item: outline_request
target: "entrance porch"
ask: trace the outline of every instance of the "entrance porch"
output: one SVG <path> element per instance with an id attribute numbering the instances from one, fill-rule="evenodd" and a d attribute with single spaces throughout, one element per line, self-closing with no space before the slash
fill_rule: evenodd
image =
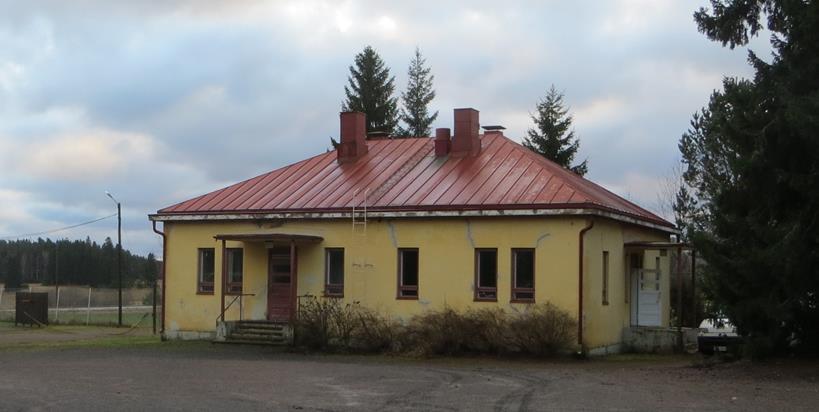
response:
<path id="1" fill-rule="evenodd" d="M 220 234 L 215 236 L 216 240 L 221 242 L 221 277 L 220 310 L 216 325 L 216 341 L 240 341 L 244 343 L 267 343 L 284 341 L 290 334 L 290 325 L 296 314 L 298 279 L 298 254 L 300 249 L 312 247 L 324 239 L 318 236 L 279 233 L 255 234 Z M 243 290 L 243 286 L 248 276 L 260 276 L 260 273 L 241 273 L 241 278 L 238 282 L 230 276 L 232 260 L 228 258 L 228 242 L 246 247 L 264 248 L 266 286 L 261 296 Z M 265 308 L 263 315 L 256 310 L 248 316 L 244 308 L 245 298 L 251 298 L 257 302 L 263 301 Z M 242 262 L 238 266 L 242 268 L 249 266 Z M 255 267 L 262 266 L 257 261 Z"/>
<path id="2" fill-rule="evenodd" d="M 628 283 L 630 326 L 623 329 L 623 344 L 632 350 L 642 352 L 661 352 L 683 349 L 692 338 L 696 341 L 696 325 L 683 325 L 682 316 L 685 309 L 681 291 L 683 287 L 684 277 L 690 276 L 692 292 L 696 287 L 695 277 L 695 255 L 689 244 L 672 242 L 630 242 L 624 244 L 626 271 Z M 691 264 L 691 273 L 683 273 L 681 262 L 685 259 L 684 252 L 690 252 Z M 665 256 L 672 258 L 668 267 L 664 271 L 659 258 Z M 662 313 L 674 313 L 665 323 L 662 318 Z M 696 302 L 691 301 L 691 308 L 695 307 Z M 662 284 L 667 284 L 669 288 L 661 288 Z"/>

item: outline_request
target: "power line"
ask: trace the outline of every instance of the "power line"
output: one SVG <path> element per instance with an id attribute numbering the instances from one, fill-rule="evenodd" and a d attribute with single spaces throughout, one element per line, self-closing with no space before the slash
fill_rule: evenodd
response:
<path id="1" fill-rule="evenodd" d="M 27 238 L 30 237 L 37 236 L 54 233 L 98 222 L 105 219 L 106 219 L 118 216 L 115 212 L 114 214 L 102 217 L 89 221 L 55 229 L 40 232 L 24 234 L 9 236 L 0 236 L 0 239 L 6 240 L 7 239 Z"/>

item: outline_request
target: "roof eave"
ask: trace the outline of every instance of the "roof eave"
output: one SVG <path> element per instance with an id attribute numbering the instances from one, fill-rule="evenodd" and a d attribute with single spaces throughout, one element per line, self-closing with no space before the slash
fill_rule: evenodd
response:
<path id="1" fill-rule="evenodd" d="M 581 207 L 545 207 L 541 205 L 520 205 L 514 208 L 463 208 L 407 209 L 389 208 L 369 209 L 367 213 L 369 218 L 413 218 L 436 217 L 489 217 L 512 216 L 597 216 L 653 229 L 673 234 L 679 234 L 678 230 L 668 222 L 652 220 L 593 204 L 585 204 Z M 158 213 L 148 216 L 151 221 L 171 222 L 178 221 L 192 222 L 197 221 L 248 221 L 278 219 L 352 219 L 352 208 L 332 210 L 316 210 L 250 211 L 192 212 Z"/>

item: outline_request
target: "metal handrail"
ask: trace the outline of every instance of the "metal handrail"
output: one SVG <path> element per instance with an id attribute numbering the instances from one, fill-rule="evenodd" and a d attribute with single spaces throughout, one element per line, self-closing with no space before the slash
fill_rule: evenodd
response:
<path id="1" fill-rule="evenodd" d="M 218 322 L 220 318 L 223 318 L 223 316 L 226 312 L 238 298 L 239 302 L 240 311 L 239 316 L 239 321 L 243 320 L 243 307 L 242 298 L 245 296 L 255 296 L 255 294 L 245 293 L 241 293 L 234 296 L 230 303 L 223 309 L 217 317 L 215 321 Z"/>

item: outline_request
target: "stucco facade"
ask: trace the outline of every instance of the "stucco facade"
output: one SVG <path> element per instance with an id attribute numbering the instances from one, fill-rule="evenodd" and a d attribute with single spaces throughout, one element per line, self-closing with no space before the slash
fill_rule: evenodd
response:
<path id="1" fill-rule="evenodd" d="M 633 241 L 666 241 L 667 233 L 601 217 L 567 216 L 512 216 L 497 217 L 386 218 L 370 220 L 366 226 L 354 228 L 350 219 L 303 219 L 251 222 L 165 222 L 166 247 L 165 276 L 165 337 L 204 336 L 214 331 L 220 312 L 222 287 L 217 269 L 222 267 L 221 242 L 215 239 L 217 235 L 267 233 L 310 235 L 322 238 L 320 242 L 297 244 L 297 295 L 323 296 L 325 281 L 325 248 L 344 248 L 344 301 L 359 303 L 388 315 L 406 319 L 416 314 L 449 306 L 458 309 L 498 306 L 508 310 L 525 310 L 526 304 L 511 303 L 511 249 L 532 247 L 535 251 L 535 303 L 553 303 L 576 317 L 579 307 L 579 236 L 582 229 L 594 223 L 584 236 L 583 343 L 587 349 L 617 345 L 621 341 L 622 329 L 631 324 L 625 243 Z M 227 248 L 242 248 L 244 252 L 243 293 L 254 295 L 242 297 L 242 318 L 247 319 L 266 319 L 268 273 L 267 250 L 272 244 L 259 241 L 226 241 Z M 498 248 L 497 302 L 474 301 L 475 248 Z M 398 248 L 419 248 L 418 300 L 396 299 Z M 197 294 L 197 252 L 198 248 L 214 248 L 217 273 L 213 294 Z M 603 250 L 609 253 L 609 298 L 607 306 L 602 303 L 603 271 Z M 661 276 L 662 326 L 668 326 L 668 276 Z M 662 270 L 668 273 L 669 258 L 647 250 L 643 256 L 644 262 L 653 262 L 659 256 Z M 239 306 L 235 303 L 225 314 L 226 320 L 239 319 Z"/>

